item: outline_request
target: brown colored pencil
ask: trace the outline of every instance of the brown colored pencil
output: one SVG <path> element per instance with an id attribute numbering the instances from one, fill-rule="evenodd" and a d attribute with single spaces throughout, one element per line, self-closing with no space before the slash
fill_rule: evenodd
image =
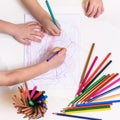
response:
<path id="1" fill-rule="evenodd" d="M 86 62 L 84 67 L 80 81 L 80 85 L 79 83 L 80 86 L 84 78 L 85 74 L 87 70 L 88 65 L 92 54 L 95 44 L 96 43 L 92 43 L 92 45 L 89 52 Z"/>

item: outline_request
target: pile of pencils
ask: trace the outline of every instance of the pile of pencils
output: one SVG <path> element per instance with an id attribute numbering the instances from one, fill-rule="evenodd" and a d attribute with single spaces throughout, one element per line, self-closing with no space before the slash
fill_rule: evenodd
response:
<path id="1" fill-rule="evenodd" d="M 47 95 L 43 95 L 45 94 L 45 91 L 37 91 L 37 86 L 34 87 L 33 90 L 28 90 L 28 88 L 26 82 L 25 83 L 26 87 L 25 89 L 21 86 L 22 87 L 18 87 L 19 91 L 20 96 L 19 94 L 19 96 L 14 95 L 12 98 L 14 102 L 13 103 L 14 107 L 17 108 L 17 113 L 20 114 L 24 114 L 24 117 L 22 118 L 28 118 L 29 120 L 32 119 L 37 119 L 41 117 L 43 117 L 46 112 L 47 108 L 47 99 L 46 101 Z"/>
<path id="2" fill-rule="evenodd" d="M 101 75 L 101 74 L 112 62 L 112 60 L 107 61 L 111 54 L 112 53 L 108 53 L 99 65 L 95 68 L 94 69 L 97 60 L 98 58 L 98 56 L 95 56 L 93 61 L 90 66 L 89 64 L 88 66 L 95 44 L 93 43 L 90 50 L 86 63 L 84 67 L 83 73 L 82 73 L 79 85 L 79 88 L 77 92 L 76 93 L 74 100 L 72 100 L 68 106 L 62 110 L 62 113 L 66 114 L 70 114 L 75 113 L 100 111 L 106 110 L 110 110 L 113 103 L 120 102 L 120 100 L 119 99 L 115 100 L 113 100 L 113 98 L 118 97 L 120 97 L 120 94 L 109 95 L 109 93 L 111 93 L 116 90 L 120 89 L 120 85 L 114 87 L 115 84 L 119 82 L 120 82 L 120 78 L 115 78 L 120 75 L 118 74 L 120 73 L 105 74 Z M 103 96 L 106 95 L 108 96 Z M 89 66 L 89 68 L 87 67 Z"/>

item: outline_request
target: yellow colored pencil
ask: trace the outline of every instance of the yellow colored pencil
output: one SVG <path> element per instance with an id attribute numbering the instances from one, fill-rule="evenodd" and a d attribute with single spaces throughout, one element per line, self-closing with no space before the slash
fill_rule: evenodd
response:
<path id="1" fill-rule="evenodd" d="M 111 108 L 102 108 L 100 109 L 96 109 L 92 110 L 94 109 L 89 110 L 85 110 L 75 111 L 67 112 L 63 112 L 66 114 L 73 114 L 82 113 L 91 112 L 95 112 L 102 111 L 111 110 Z"/>

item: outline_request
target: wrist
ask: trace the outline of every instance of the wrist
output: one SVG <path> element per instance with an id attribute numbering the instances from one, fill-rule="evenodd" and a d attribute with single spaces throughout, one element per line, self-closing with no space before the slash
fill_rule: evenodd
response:
<path id="1" fill-rule="evenodd" d="M 40 15 L 36 17 L 39 22 L 42 23 L 44 21 L 46 20 L 44 19 L 51 19 L 51 18 L 48 13 L 44 10 L 40 13 L 42 14 L 38 14 Z"/>
<path id="2" fill-rule="evenodd" d="M 42 62 L 44 65 L 44 67 L 46 71 L 48 71 L 54 69 L 56 67 L 53 65 L 54 64 L 49 61 L 44 61 Z"/>
<path id="3" fill-rule="evenodd" d="M 15 36 L 15 34 L 17 31 L 17 25 L 12 23 L 11 22 L 11 26 L 10 24 L 8 31 L 8 34 L 12 36 Z"/>
<path id="4" fill-rule="evenodd" d="M 13 35 L 15 26 L 15 24 L 11 23 L 6 21 L 0 20 L 0 32 L 3 33 L 11 35 Z"/>

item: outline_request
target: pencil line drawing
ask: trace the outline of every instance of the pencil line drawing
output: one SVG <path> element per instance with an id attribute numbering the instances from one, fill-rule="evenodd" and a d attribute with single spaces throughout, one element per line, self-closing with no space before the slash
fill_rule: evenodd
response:
<path id="1" fill-rule="evenodd" d="M 44 60 L 46 60 L 48 56 L 47 56 L 50 50 L 56 47 L 64 47 L 67 49 L 67 53 L 66 58 L 63 64 L 59 67 L 48 72 L 33 79 L 29 81 L 29 84 L 34 84 L 32 85 L 38 84 L 43 87 L 53 87 L 53 86 L 65 88 L 63 87 L 67 86 L 65 87 L 70 87 L 70 85 L 74 86 L 74 84 L 77 85 L 79 81 L 76 77 L 79 73 L 78 67 L 76 67 L 78 62 L 80 63 L 79 55 L 80 55 L 79 49 L 80 47 L 80 37 L 79 30 L 80 32 L 78 25 L 79 25 L 78 22 L 72 23 L 74 22 L 68 22 L 71 17 L 74 21 L 78 15 L 73 15 L 75 16 L 68 15 L 68 19 L 64 19 L 65 17 L 65 15 L 58 15 L 57 18 L 58 18 L 61 25 L 61 30 L 62 28 L 61 35 L 59 36 L 51 36 L 45 33 L 45 35 L 41 43 L 37 43 L 32 41 L 30 46 L 25 45 L 25 66 L 29 66 L 34 64 L 39 63 Z M 25 22 L 34 21 L 36 20 L 30 15 L 25 15 Z M 73 69 L 75 73 L 73 75 Z M 73 18 L 74 16 L 74 19 Z"/>

